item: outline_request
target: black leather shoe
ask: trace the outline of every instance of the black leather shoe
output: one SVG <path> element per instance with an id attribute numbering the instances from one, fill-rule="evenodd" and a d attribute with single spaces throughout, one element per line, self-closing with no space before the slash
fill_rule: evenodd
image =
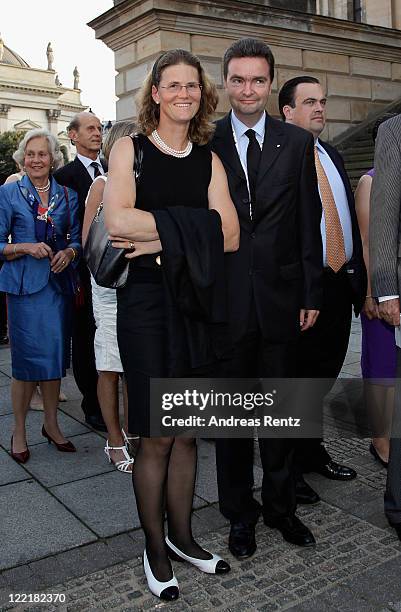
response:
<path id="1" fill-rule="evenodd" d="M 341 465 L 331 460 L 328 463 L 322 466 L 318 467 L 313 470 L 329 479 L 346 481 L 356 478 L 357 474 L 355 470 L 349 467 Z"/>
<path id="2" fill-rule="evenodd" d="M 265 524 L 269 527 L 278 529 L 285 540 L 295 545 L 306 547 L 310 547 L 315 546 L 316 542 L 312 532 L 303 524 L 299 518 L 294 516 L 270 520 L 264 519 Z"/>
<path id="3" fill-rule="evenodd" d="M 316 504 L 320 502 L 320 497 L 304 479 L 301 475 L 296 480 L 295 486 L 296 494 L 296 500 L 297 504 L 302 504 L 309 505 Z"/>
<path id="4" fill-rule="evenodd" d="M 255 526 L 252 524 L 239 522 L 237 523 L 232 523 L 229 536 L 229 550 L 237 559 L 244 559 L 253 555 L 256 549 L 255 532 Z"/>
<path id="5" fill-rule="evenodd" d="M 94 429 L 99 430 L 97 431 L 107 432 L 107 428 L 104 421 L 102 416 L 100 415 L 85 415 L 85 422 Z"/>
<path id="6" fill-rule="evenodd" d="M 7 335 L 1 335 L 0 338 L 0 345 L 5 345 L 9 344 L 9 339 Z"/>
<path id="7" fill-rule="evenodd" d="M 391 527 L 395 530 L 399 540 L 401 541 L 401 523 L 390 523 Z"/>

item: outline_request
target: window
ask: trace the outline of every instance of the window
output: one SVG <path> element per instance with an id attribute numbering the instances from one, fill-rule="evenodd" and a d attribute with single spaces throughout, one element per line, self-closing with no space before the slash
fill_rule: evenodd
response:
<path id="1" fill-rule="evenodd" d="M 362 1 L 360 0 L 353 0 L 353 20 L 358 23 L 362 23 Z"/>

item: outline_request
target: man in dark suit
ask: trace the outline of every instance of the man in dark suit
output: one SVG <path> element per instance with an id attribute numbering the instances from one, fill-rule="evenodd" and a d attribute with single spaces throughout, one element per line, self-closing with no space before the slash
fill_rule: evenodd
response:
<path id="1" fill-rule="evenodd" d="M 300 76 L 285 82 L 279 93 L 279 108 L 284 121 L 308 130 L 313 136 L 315 143 L 315 162 L 323 211 L 321 225 L 323 248 L 323 301 L 319 318 L 315 326 L 299 338 L 297 353 L 297 376 L 304 378 L 322 378 L 334 381 L 339 375 L 347 350 L 350 332 L 353 306 L 356 316 L 360 311 L 366 298 L 366 272 L 363 260 L 361 241 L 351 186 L 341 157 L 334 147 L 318 139 L 325 126 L 326 114 L 326 97 L 317 78 L 305 76 Z M 351 480 L 357 476 L 354 469 L 335 463 L 325 448 L 321 437 L 307 440 L 297 440 L 294 462 L 297 467 L 297 498 L 299 503 L 315 503 L 319 501 L 318 495 L 303 479 L 302 472 L 315 471 L 330 479 L 339 480 Z M 323 399 L 317 396 L 317 411 L 321 410 Z"/>
<path id="2" fill-rule="evenodd" d="M 106 432 L 106 427 L 101 412 L 97 396 L 97 383 L 98 377 L 95 364 L 94 346 L 95 326 L 92 307 L 90 275 L 83 259 L 79 264 L 79 271 L 82 296 L 80 296 L 81 303 L 76 305 L 74 315 L 72 342 L 72 356 L 74 376 L 78 387 L 83 396 L 81 405 L 87 423 L 96 429 Z M 82 225 L 85 209 L 85 201 L 90 187 L 94 179 L 100 174 L 104 174 L 106 170 L 101 161 L 99 156 L 102 140 L 102 128 L 100 120 L 91 112 L 83 112 L 75 115 L 67 129 L 70 140 L 76 146 L 77 154 L 74 160 L 55 172 L 54 177 L 59 184 L 69 187 L 76 191 L 78 196 L 80 219 Z"/>
<path id="3" fill-rule="evenodd" d="M 224 164 L 228 178 L 231 197 L 237 209 L 241 230 L 239 251 L 225 256 L 230 327 L 234 348 L 221 362 L 221 377 L 286 377 L 292 374 L 293 350 L 300 331 L 309 329 L 316 321 L 321 298 L 322 248 L 319 228 L 321 212 L 313 154 L 313 138 L 303 130 L 282 123 L 270 117 L 265 111 L 274 75 L 274 58 L 269 47 L 256 39 L 243 39 L 233 44 L 226 52 L 224 58 L 224 80 L 233 111 L 217 122 L 212 147 Z M 220 510 L 231 523 L 229 549 L 238 558 L 250 557 L 256 549 L 255 526 L 261 511 L 266 525 L 279 529 L 286 540 L 301 546 L 310 546 L 316 543 L 311 532 L 295 515 L 296 506 L 292 462 L 292 442 L 282 439 L 266 439 L 261 437 L 258 441 L 264 474 L 262 489 L 263 509 L 253 496 L 253 439 L 217 439 L 216 452 Z"/>

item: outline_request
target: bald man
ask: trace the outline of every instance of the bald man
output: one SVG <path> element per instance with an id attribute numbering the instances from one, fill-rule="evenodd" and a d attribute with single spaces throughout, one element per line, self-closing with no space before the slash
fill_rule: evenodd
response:
<path id="1" fill-rule="evenodd" d="M 101 431 L 107 431 L 101 412 L 97 395 L 97 385 L 98 377 L 95 362 L 94 346 L 95 324 L 92 308 L 90 274 L 83 259 L 79 264 L 79 271 L 81 286 L 83 291 L 84 303 L 75 307 L 72 340 L 72 357 L 74 377 L 78 387 L 83 396 L 81 406 L 85 416 L 85 421 L 94 428 Z M 104 174 L 106 170 L 99 157 L 102 141 L 102 128 L 100 120 L 91 112 L 82 112 L 74 116 L 67 129 L 69 138 L 76 148 L 77 154 L 74 160 L 55 172 L 54 177 L 59 184 L 72 188 L 78 195 L 79 209 L 81 225 L 84 217 L 86 196 L 93 181 L 99 174 Z"/>

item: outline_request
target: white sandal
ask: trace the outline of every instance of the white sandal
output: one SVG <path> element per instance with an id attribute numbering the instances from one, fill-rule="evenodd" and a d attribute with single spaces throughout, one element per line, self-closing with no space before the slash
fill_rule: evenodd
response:
<path id="1" fill-rule="evenodd" d="M 108 459 L 109 463 L 113 463 L 117 470 L 126 473 L 131 473 L 134 462 L 134 460 L 128 453 L 126 446 L 116 447 L 109 446 L 108 440 L 106 440 L 106 446 L 104 447 L 104 451 Z M 125 458 L 124 460 L 118 461 L 113 461 L 110 456 L 110 452 L 115 450 L 121 450 Z"/>

